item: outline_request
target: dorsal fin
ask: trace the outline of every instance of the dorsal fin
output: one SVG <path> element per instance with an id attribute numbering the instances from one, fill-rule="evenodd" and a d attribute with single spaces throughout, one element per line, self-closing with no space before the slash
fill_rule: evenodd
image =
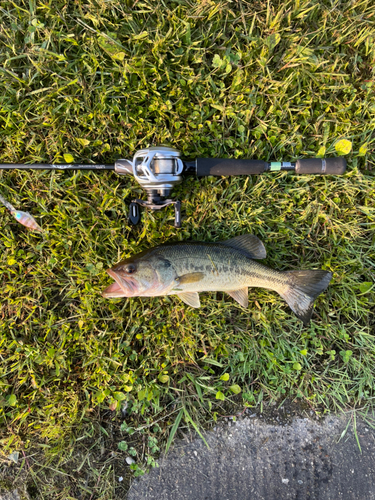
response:
<path id="1" fill-rule="evenodd" d="M 266 256 L 266 250 L 261 240 L 259 240 L 256 236 L 249 234 L 244 234 L 228 240 L 219 242 L 219 243 L 233 248 L 239 250 L 245 254 L 250 258 L 255 259 L 264 259 Z"/>

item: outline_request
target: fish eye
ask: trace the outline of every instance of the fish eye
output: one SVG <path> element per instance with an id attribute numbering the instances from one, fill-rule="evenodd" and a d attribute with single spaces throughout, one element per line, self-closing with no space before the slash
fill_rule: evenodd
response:
<path id="1" fill-rule="evenodd" d="M 124 268 L 125 273 L 127 274 L 131 274 L 135 272 L 136 270 L 136 266 L 133 264 L 127 264 Z"/>

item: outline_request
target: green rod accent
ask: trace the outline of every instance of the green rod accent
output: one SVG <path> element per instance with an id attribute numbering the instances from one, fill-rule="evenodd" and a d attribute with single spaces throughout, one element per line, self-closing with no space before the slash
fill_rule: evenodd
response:
<path id="1" fill-rule="evenodd" d="M 282 162 L 271 162 L 270 165 L 270 170 L 273 171 L 279 171 L 281 170 Z"/>

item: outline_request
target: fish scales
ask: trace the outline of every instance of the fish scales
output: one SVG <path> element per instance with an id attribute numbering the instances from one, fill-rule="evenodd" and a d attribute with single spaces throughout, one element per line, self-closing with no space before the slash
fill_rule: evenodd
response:
<path id="1" fill-rule="evenodd" d="M 281 285 L 287 281 L 280 272 L 272 270 L 250 259 L 238 250 L 218 244 L 183 244 L 161 247 L 154 253 L 170 261 L 179 277 L 197 271 L 204 272 L 205 276 L 201 281 L 178 286 L 184 290 L 201 292 L 206 291 L 219 291 L 234 290 L 247 286 L 274 289 L 274 285 Z M 173 290 L 168 294 L 174 294 Z"/>

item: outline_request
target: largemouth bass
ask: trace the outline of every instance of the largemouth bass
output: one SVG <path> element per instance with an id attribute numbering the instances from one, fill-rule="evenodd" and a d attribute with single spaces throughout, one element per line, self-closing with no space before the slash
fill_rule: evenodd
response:
<path id="1" fill-rule="evenodd" d="M 276 291 L 288 304 L 297 317 L 301 319 L 305 325 L 309 323 L 312 314 L 314 301 L 319 294 L 326 289 L 332 277 L 332 273 L 321 270 L 305 270 L 280 272 L 269 268 L 255 261 L 266 257 L 266 251 L 262 242 L 254 235 L 245 234 L 226 241 L 212 243 L 196 242 L 186 242 L 167 244 L 150 249 L 122 261 L 106 272 L 116 281 L 101 294 L 106 298 L 129 297 L 141 296 L 146 297 L 170 295 L 176 295 L 187 304 L 196 308 L 200 307 L 199 292 L 212 291 L 224 291 L 246 309 L 248 306 L 248 287 L 260 287 Z"/>

